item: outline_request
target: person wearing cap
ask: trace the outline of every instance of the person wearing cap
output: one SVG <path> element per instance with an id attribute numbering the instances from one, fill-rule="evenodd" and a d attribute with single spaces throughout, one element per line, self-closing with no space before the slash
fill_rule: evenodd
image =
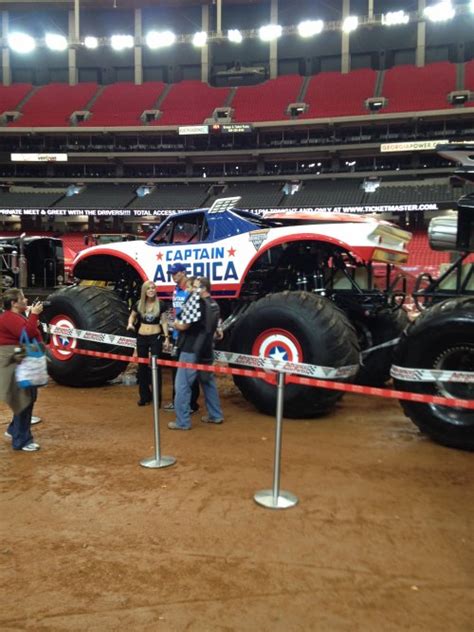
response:
<path id="1" fill-rule="evenodd" d="M 172 302 L 173 311 L 172 309 L 173 320 L 178 319 L 182 311 L 184 304 L 190 295 L 190 291 L 187 287 L 187 272 L 186 265 L 180 262 L 172 264 L 169 268 L 169 273 L 176 285 L 173 293 Z M 191 404 L 191 414 L 199 410 L 198 400 L 200 391 L 197 379 L 192 387 Z M 174 412 L 175 408 L 174 404 L 176 393 L 175 383 L 177 370 L 177 367 L 172 367 L 172 381 L 173 387 L 172 402 L 164 406 L 164 410 L 170 412 Z M 177 348 L 179 332 L 175 327 L 172 331 L 173 348 L 176 350 L 173 354 L 174 358 L 177 358 Z"/>
<path id="2" fill-rule="evenodd" d="M 179 319 L 175 321 L 174 327 L 181 332 L 179 343 L 180 352 L 179 361 L 184 363 L 197 364 L 213 364 L 214 348 L 213 342 L 215 338 L 220 338 L 221 334 L 217 332 L 220 318 L 220 311 L 218 305 L 211 297 L 211 287 L 209 279 L 205 277 L 201 277 L 194 282 L 194 291 L 185 305 Z M 177 372 L 175 405 L 176 419 L 168 424 L 168 428 L 174 430 L 191 430 L 190 401 L 192 387 L 199 378 L 204 393 L 207 415 L 201 418 L 202 422 L 209 424 L 222 424 L 224 419 L 216 384 L 214 373 L 207 371 L 198 371 L 194 368 L 180 367 Z"/>

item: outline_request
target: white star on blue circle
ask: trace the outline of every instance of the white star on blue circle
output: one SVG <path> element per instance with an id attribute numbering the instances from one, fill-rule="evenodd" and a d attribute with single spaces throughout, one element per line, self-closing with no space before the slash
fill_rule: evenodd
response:
<path id="1" fill-rule="evenodd" d="M 269 357 L 275 360 L 282 361 L 287 361 L 288 359 L 288 355 L 286 350 L 282 347 L 278 346 L 274 346 L 270 353 L 269 352 Z"/>

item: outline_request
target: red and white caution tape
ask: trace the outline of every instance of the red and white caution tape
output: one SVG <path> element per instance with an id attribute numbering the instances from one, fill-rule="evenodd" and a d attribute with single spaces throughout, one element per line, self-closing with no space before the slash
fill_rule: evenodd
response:
<path id="1" fill-rule="evenodd" d="M 456 398 L 448 398 L 439 396 L 407 392 L 393 389 L 370 387 L 314 378 L 310 378 L 287 374 L 285 378 L 288 383 L 295 383 L 307 386 L 380 397 L 411 401 L 426 404 L 434 404 L 458 408 L 474 409 L 474 400 L 468 400 Z M 268 374 L 262 370 L 233 368 L 215 365 L 187 363 L 161 359 L 157 361 L 158 365 L 193 369 L 223 374 L 230 374 L 253 378 L 268 379 Z M 75 348 L 72 352 L 79 355 L 138 363 L 149 364 L 149 359 L 94 351 Z"/>
<path id="2" fill-rule="evenodd" d="M 246 366 L 250 366 L 259 369 L 268 369 L 288 373 L 323 379 L 343 379 L 356 375 L 359 369 L 358 365 L 349 365 L 335 368 L 309 364 L 275 360 L 269 357 L 259 357 L 233 352 L 215 351 L 215 357 L 216 361 L 239 364 Z"/>
<path id="3" fill-rule="evenodd" d="M 260 369 L 278 370 L 287 373 L 295 374 L 324 379 L 343 379 L 348 378 L 356 374 L 358 370 L 358 365 L 350 365 L 336 368 L 300 363 L 280 361 L 267 357 L 259 357 L 238 353 L 215 351 L 215 359 L 218 361 L 238 364 Z M 49 333 L 66 338 L 71 338 L 100 343 L 135 348 L 136 344 L 135 338 L 102 333 L 50 325 Z"/>
<path id="4" fill-rule="evenodd" d="M 449 370 L 419 369 L 408 368 L 395 365 L 392 365 L 390 372 L 391 376 L 402 381 L 423 382 L 443 382 L 474 383 L 474 372 Z"/>
<path id="5" fill-rule="evenodd" d="M 236 364 L 257 369 L 276 371 L 322 380 L 338 380 L 350 378 L 358 372 L 358 365 L 349 365 L 341 367 L 328 367 L 303 363 L 297 363 L 275 360 L 269 357 L 259 357 L 235 352 L 215 351 L 215 361 Z M 409 368 L 392 365 L 391 370 L 391 376 L 402 381 L 421 382 L 443 382 L 474 383 L 474 372 L 447 370 Z M 136 339 L 132 337 L 122 336 L 71 328 L 49 325 L 47 329 L 50 333 L 63 338 L 74 338 L 86 341 L 132 348 L 136 348 Z M 371 349 L 371 350 L 394 345 L 398 339 L 394 339 Z M 131 361 L 128 356 L 116 357 L 125 361 Z M 177 366 L 176 362 L 171 366 Z"/>
<path id="6" fill-rule="evenodd" d="M 131 337 L 108 334 L 101 332 L 96 332 L 79 329 L 65 327 L 61 326 L 50 325 L 46 327 L 48 332 L 52 334 L 66 338 L 72 338 L 94 342 L 119 346 L 134 348 L 136 347 L 136 339 Z"/>

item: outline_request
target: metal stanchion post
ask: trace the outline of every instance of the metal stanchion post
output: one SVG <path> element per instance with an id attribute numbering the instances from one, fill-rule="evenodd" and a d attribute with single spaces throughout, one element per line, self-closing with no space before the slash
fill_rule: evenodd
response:
<path id="1" fill-rule="evenodd" d="M 290 492 L 280 490 L 280 474 L 281 452 L 282 419 L 283 413 L 285 374 L 282 372 L 278 372 L 277 391 L 276 424 L 275 437 L 274 471 L 273 484 L 273 489 L 261 490 L 255 493 L 254 500 L 259 504 L 267 508 L 282 509 L 293 507 L 298 502 L 298 498 Z"/>
<path id="2" fill-rule="evenodd" d="M 157 356 L 152 356 L 151 359 L 152 383 L 153 399 L 154 436 L 155 442 L 155 456 L 150 458 L 145 459 L 139 462 L 143 467 L 152 468 L 161 468 L 173 465 L 176 461 L 175 457 L 167 456 L 161 456 L 160 451 L 160 440 L 159 417 L 159 399 L 158 376 Z"/>

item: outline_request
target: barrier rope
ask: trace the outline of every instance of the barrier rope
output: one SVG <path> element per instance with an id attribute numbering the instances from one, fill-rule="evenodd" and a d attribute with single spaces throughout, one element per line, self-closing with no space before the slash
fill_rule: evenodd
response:
<path id="1" fill-rule="evenodd" d="M 278 370 L 287 373 L 304 375 L 305 376 L 326 379 L 343 379 L 355 375 L 359 369 L 358 365 L 349 365 L 335 368 L 316 365 L 275 360 L 269 357 L 259 357 L 238 353 L 215 351 L 215 360 L 225 362 L 234 363 L 256 368 Z M 49 331 L 53 334 L 56 346 L 61 346 L 61 338 L 72 338 L 94 342 L 134 348 L 136 344 L 136 338 L 101 333 L 49 325 Z M 60 340 L 55 340 L 57 336 Z"/>
<path id="2" fill-rule="evenodd" d="M 258 369 L 267 369 L 319 379 L 344 379 L 354 376 L 358 371 L 358 365 L 349 365 L 341 367 L 332 367 L 276 360 L 269 357 L 259 357 L 235 352 L 215 351 L 215 361 L 247 366 Z M 403 381 L 420 382 L 445 382 L 474 383 L 474 372 L 466 371 L 423 369 L 403 367 L 392 365 L 391 370 L 391 376 Z M 63 347 L 62 338 L 71 338 L 131 348 L 136 348 L 136 338 L 130 337 L 49 325 L 44 328 L 53 335 L 54 346 Z M 398 338 L 396 338 L 366 350 L 360 354 L 362 358 L 370 352 L 386 347 L 393 346 L 398 342 Z M 123 356 L 119 358 L 125 360 L 130 356 Z M 71 352 L 75 349 L 67 348 Z"/>
<path id="3" fill-rule="evenodd" d="M 474 400 L 469 400 L 416 393 L 411 393 L 394 389 L 380 388 L 339 382 L 323 379 L 304 377 L 294 375 L 286 375 L 286 382 L 308 386 L 372 396 L 410 401 L 428 404 L 436 404 L 450 407 L 474 409 Z M 236 375 L 253 378 L 268 379 L 269 375 L 267 371 L 256 369 L 244 369 L 205 364 L 191 363 L 159 359 L 157 365 L 180 368 L 186 368 L 223 374 Z M 68 351 L 80 355 L 135 363 L 150 364 L 150 359 L 102 352 L 75 348 Z"/>

